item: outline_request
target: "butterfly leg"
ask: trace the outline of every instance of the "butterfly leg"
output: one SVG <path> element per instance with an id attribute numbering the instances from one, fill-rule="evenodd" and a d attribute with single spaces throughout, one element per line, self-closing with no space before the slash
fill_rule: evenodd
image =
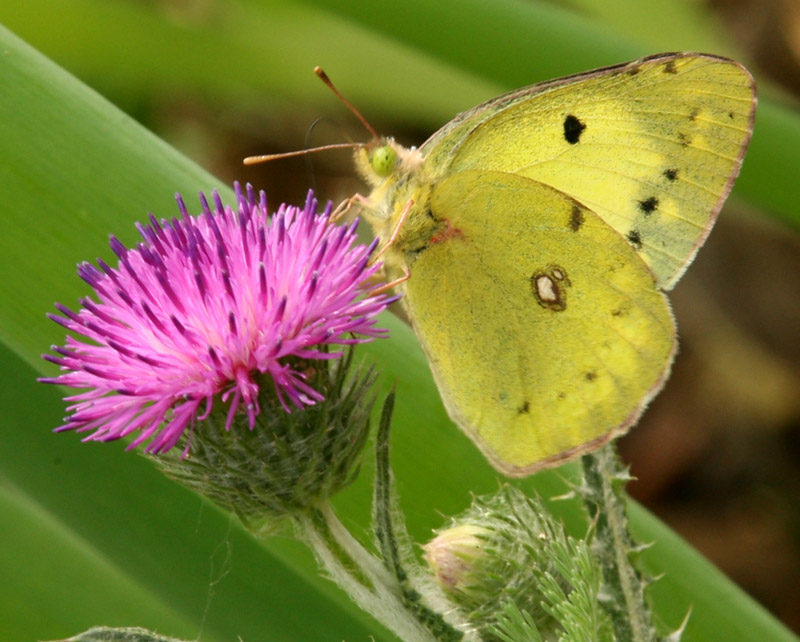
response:
<path id="1" fill-rule="evenodd" d="M 414 200 L 410 199 L 406 204 L 399 216 L 396 224 L 388 240 L 372 258 L 370 263 L 373 263 L 379 259 L 395 242 L 408 216 L 410 211 L 414 204 Z"/>
<path id="2" fill-rule="evenodd" d="M 373 296 L 386 292 L 392 289 L 396 286 L 406 281 L 410 278 L 410 273 L 406 267 L 403 275 L 391 282 L 382 284 L 369 291 L 368 296 L 372 297 Z"/>
<path id="3" fill-rule="evenodd" d="M 370 203 L 368 198 L 359 193 L 357 193 L 343 201 L 337 206 L 331 214 L 330 219 L 332 223 L 338 222 L 342 218 L 357 204 L 364 208 L 369 209 L 370 207 Z"/>

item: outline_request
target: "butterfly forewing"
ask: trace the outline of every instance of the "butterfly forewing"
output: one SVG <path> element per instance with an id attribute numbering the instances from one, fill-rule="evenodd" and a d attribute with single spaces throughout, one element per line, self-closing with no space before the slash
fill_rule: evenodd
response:
<path id="1" fill-rule="evenodd" d="M 753 81 L 746 70 L 732 61 L 705 55 L 680 54 L 658 57 L 530 87 L 499 98 L 459 118 L 423 147 L 423 152 L 446 167 L 447 175 L 466 169 L 492 169 L 520 174 L 553 186 L 587 206 L 611 225 L 640 255 L 653 272 L 659 286 L 668 290 L 678 279 L 708 233 L 737 175 L 752 128 L 755 103 Z"/>

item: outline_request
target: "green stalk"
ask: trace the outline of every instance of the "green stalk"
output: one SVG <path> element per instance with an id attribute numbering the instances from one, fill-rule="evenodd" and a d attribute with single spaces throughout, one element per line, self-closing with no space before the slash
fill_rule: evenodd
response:
<path id="1" fill-rule="evenodd" d="M 611 618 L 616 640 L 620 642 L 654 642 L 656 638 L 651 616 L 644 594 L 646 583 L 630 561 L 629 555 L 636 549 L 627 528 L 626 502 L 624 494 L 624 484 L 630 479 L 627 470 L 623 469 L 612 444 L 592 454 L 584 456 L 582 460 L 585 482 L 582 492 L 595 530 L 592 550 L 600 562 L 603 571 L 604 589 L 608 597 L 603 604 Z"/>
<path id="2" fill-rule="evenodd" d="M 406 642 L 436 642 L 436 638 L 429 633 L 405 607 L 397 584 L 386 568 L 357 541 L 340 522 L 329 504 L 325 503 L 318 508 L 297 514 L 293 517 L 297 535 L 311 547 L 320 563 L 331 577 L 356 603 Z"/>

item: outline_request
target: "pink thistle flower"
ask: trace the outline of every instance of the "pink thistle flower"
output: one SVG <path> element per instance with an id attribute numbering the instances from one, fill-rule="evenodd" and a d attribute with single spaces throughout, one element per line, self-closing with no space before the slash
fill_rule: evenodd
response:
<path id="1" fill-rule="evenodd" d="M 64 373 L 42 381 L 86 390 L 67 398 L 69 416 L 57 430 L 94 431 L 84 440 L 111 441 L 139 430 L 129 449 L 151 439 L 145 450 L 154 454 L 170 450 L 193 422 L 207 418 L 216 402 L 229 402 L 226 425 L 229 430 L 236 413 L 245 410 L 251 430 L 260 411 L 259 389 L 268 374 L 285 411 L 321 402 L 322 395 L 306 383 L 306 375 L 292 365 L 295 361 L 338 358 L 343 352 L 328 350 L 328 346 L 355 344 L 386 336 L 386 331 L 375 326 L 377 314 L 398 297 L 365 293 L 367 282 L 381 267 L 368 261 L 375 246 L 356 245 L 355 224 L 341 227 L 330 222 L 331 203 L 319 214 L 311 191 L 303 208 L 282 205 L 270 219 L 264 192 L 258 200 L 250 185 L 244 194 L 236 183 L 238 212 L 224 205 L 215 190 L 212 209 L 202 193 L 203 214 L 192 218 L 178 194 L 179 218 L 158 221 L 151 213 L 148 225 L 137 225 L 144 240 L 130 250 L 112 235 L 110 245 L 120 262 L 115 269 L 98 259 L 98 268 L 86 262 L 78 265 L 78 274 L 94 289 L 97 299 L 84 298 L 77 313 L 57 303 L 56 308 L 65 316 L 47 315 L 81 338 L 68 336 L 64 347 L 52 346 L 58 356 L 44 355 L 45 359 L 59 365 Z"/>

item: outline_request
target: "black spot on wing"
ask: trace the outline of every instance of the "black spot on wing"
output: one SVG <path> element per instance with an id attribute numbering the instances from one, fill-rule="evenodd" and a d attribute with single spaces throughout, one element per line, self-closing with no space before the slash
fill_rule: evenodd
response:
<path id="1" fill-rule="evenodd" d="M 598 378 L 598 376 L 597 372 L 593 371 L 589 371 L 584 374 L 584 380 L 588 382 L 592 382 Z"/>
<path id="2" fill-rule="evenodd" d="M 570 217 L 569 226 L 572 231 L 576 232 L 580 229 L 584 222 L 584 215 L 581 207 L 575 204 L 572 209 Z"/>
<path id="3" fill-rule="evenodd" d="M 677 179 L 678 173 L 678 169 L 670 168 L 672 169 L 668 169 L 664 170 L 663 175 L 670 181 L 674 181 Z"/>
<path id="4" fill-rule="evenodd" d="M 529 414 L 530 410 L 530 404 L 527 400 L 523 402 L 523 403 L 517 410 L 518 414 Z"/>
<path id="5" fill-rule="evenodd" d="M 664 65 L 663 69 L 664 73 L 673 74 L 677 74 L 678 71 L 675 65 L 675 60 L 670 60 Z"/>
<path id="6" fill-rule="evenodd" d="M 633 229 L 628 232 L 627 239 L 634 248 L 638 250 L 642 248 L 642 242 L 640 233 L 637 229 Z"/>
<path id="7" fill-rule="evenodd" d="M 575 116 L 570 114 L 565 119 L 563 125 L 564 133 L 564 137 L 567 142 L 574 145 L 574 144 L 578 143 L 581 136 L 586 127 L 587 126 Z"/>
<path id="8" fill-rule="evenodd" d="M 646 216 L 652 214 L 658 207 L 659 202 L 657 198 L 653 196 L 649 197 L 649 198 L 639 201 L 639 208 Z"/>

